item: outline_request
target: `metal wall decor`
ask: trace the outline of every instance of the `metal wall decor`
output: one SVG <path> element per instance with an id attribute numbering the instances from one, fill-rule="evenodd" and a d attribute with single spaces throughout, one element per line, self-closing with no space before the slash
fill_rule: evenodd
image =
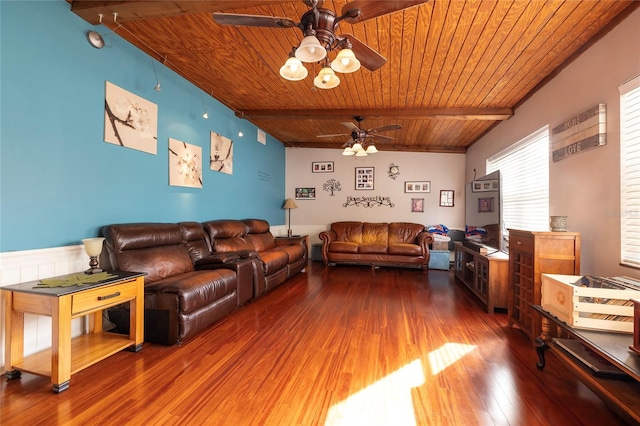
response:
<path id="1" fill-rule="evenodd" d="M 330 196 L 335 196 L 334 192 L 339 191 L 341 191 L 341 183 L 335 179 L 331 179 L 329 180 L 323 184 L 323 190 L 329 192 L 330 192 Z"/>
<path id="2" fill-rule="evenodd" d="M 396 205 L 390 201 L 390 197 L 377 196 L 369 197 L 360 197 L 348 196 L 346 203 L 343 204 L 343 207 L 356 206 L 370 207 L 374 207 L 387 206 L 392 208 Z"/>

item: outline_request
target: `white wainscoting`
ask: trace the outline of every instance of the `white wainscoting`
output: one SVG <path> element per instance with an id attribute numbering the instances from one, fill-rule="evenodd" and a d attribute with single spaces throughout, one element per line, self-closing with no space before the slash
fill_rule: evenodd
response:
<path id="1" fill-rule="evenodd" d="M 0 253 L 0 287 L 62 275 L 79 272 L 87 268 L 89 259 L 85 253 L 82 245 L 53 248 Z M 51 319 L 45 316 L 25 314 L 24 353 L 29 355 L 51 347 Z M 0 330 L 0 372 L 4 374 L 5 350 L 5 336 L 4 329 L 5 307 L 4 291 L 2 294 L 0 308 L 1 325 Z M 72 333 L 74 337 L 86 331 L 86 322 L 81 317 L 72 321 Z"/>

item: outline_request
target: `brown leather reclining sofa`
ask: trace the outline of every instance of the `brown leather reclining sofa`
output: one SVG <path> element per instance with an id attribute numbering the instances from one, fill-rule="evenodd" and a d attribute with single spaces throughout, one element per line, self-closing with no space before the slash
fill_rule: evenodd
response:
<path id="1" fill-rule="evenodd" d="M 403 222 L 383 223 L 375 223 L 347 221 L 331 223 L 329 230 L 321 232 L 319 236 L 323 243 L 322 248 L 322 256 L 324 264 L 328 266 L 339 264 L 349 264 L 379 266 L 407 267 L 423 269 L 427 269 L 430 257 L 429 245 L 434 241 L 431 234 L 425 230 L 425 226 L 420 224 Z"/>
<path id="2" fill-rule="evenodd" d="M 248 301 L 283 283 L 286 279 L 303 270 L 307 262 L 307 249 L 301 244 L 291 244 L 291 240 L 277 241 L 270 232 L 268 221 L 249 219 L 244 221 L 234 220 L 213 221 L 217 225 L 208 224 L 206 233 L 202 224 L 196 222 L 115 224 L 103 227 L 102 232 L 107 250 L 101 261 L 102 268 L 146 273 L 145 280 L 145 340 L 165 344 L 181 344 Z M 219 235 L 233 234 L 242 228 L 244 232 L 237 236 L 237 248 L 223 246 L 219 241 Z M 209 236 L 214 228 L 216 238 L 210 240 Z M 117 315 L 117 309 L 112 312 Z"/>

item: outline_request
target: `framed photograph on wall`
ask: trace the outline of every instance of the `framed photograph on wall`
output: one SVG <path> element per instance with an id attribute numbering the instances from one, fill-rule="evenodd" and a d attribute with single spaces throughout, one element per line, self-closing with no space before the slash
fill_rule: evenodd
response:
<path id="1" fill-rule="evenodd" d="M 442 207 L 453 207 L 454 205 L 454 190 L 441 190 L 440 193 L 440 199 L 439 206 Z"/>
<path id="2" fill-rule="evenodd" d="M 404 193 L 429 193 L 431 189 L 430 181 L 405 181 Z"/>
<path id="3" fill-rule="evenodd" d="M 295 188 L 295 199 L 298 200 L 315 200 L 315 188 Z"/>
<path id="4" fill-rule="evenodd" d="M 489 197 L 485 198 L 479 198 L 478 201 L 478 212 L 481 213 L 485 213 L 485 212 L 489 213 L 494 211 L 494 197 Z"/>
<path id="5" fill-rule="evenodd" d="M 472 182 L 472 192 L 499 191 L 499 182 L 496 178 L 495 180 L 477 180 Z"/>
<path id="6" fill-rule="evenodd" d="M 325 162 L 312 162 L 312 173 L 333 173 L 334 171 L 334 162 L 332 161 L 327 161 Z"/>
<path id="7" fill-rule="evenodd" d="M 374 167 L 355 167 L 355 190 L 374 190 Z"/>
<path id="8" fill-rule="evenodd" d="M 412 198 L 411 201 L 411 212 L 424 212 L 424 199 L 422 198 Z"/>

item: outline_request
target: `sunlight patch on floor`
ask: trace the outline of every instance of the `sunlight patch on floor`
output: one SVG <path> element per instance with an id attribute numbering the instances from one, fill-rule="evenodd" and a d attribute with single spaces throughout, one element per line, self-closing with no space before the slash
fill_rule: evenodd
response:
<path id="1" fill-rule="evenodd" d="M 423 385 L 425 376 L 420 359 L 417 359 L 403 367 L 352 395 L 345 400 L 331 407 L 324 426 L 383 425 L 416 425 L 411 388 Z"/>
<path id="2" fill-rule="evenodd" d="M 456 343 L 447 343 L 436 350 L 429 353 L 429 358 L 431 370 L 433 375 L 436 375 L 469 353 L 476 349 L 477 345 L 468 345 Z"/>

